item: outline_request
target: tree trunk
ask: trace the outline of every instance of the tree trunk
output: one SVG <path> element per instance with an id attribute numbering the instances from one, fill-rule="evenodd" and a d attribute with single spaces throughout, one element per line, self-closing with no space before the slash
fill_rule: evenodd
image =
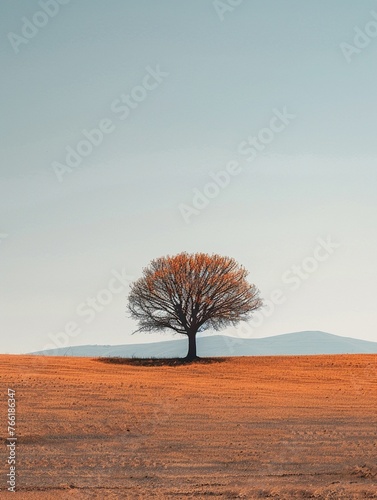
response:
<path id="1" fill-rule="evenodd" d="M 197 332 L 188 334 L 189 343 L 188 344 L 188 351 L 187 355 L 185 359 L 190 360 L 197 359 L 198 357 L 196 351 L 196 333 Z"/>

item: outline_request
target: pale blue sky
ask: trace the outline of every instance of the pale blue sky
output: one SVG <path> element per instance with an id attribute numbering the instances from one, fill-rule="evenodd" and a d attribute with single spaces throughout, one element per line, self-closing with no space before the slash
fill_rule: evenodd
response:
<path id="1" fill-rule="evenodd" d="M 36 15 L 44 1 L 4 1 L 0 5 L 1 121 L 0 270 L 1 282 L 0 352 L 25 352 L 42 349 L 72 322 L 77 323 L 76 336 L 68 335 L 70 344 L 110 344 L 167 339 L 168 335 L 129 336 L 137 324 L 126 318 L 126 285 L 112 296 L 103 290 L 114 285 L 114 273 L 122 270 L 136 279 L 152 258 L 185 250 L 225 254 L 234 257 L 250 271 L 250 277 L 267 300 L 275 289 L 280 289 L 284 298 L 272 314 L 244 334 L 257 337 L 302 330 L 316 330 L 377 341 L 375 296 L 377 240 L 376 235 L 376 125 L 377 37 L 347 60 L 339 45 L 353 42 L 356 27 L 372 22 L 376 1 L 246 1 L 220 18 L 211 0 L 170 1 L 134 0 L 72 0 L 58 9 L 28 42 L 12 47 L 10 32 L 22 37 L 23 18 L 44 20 Z M 228 161 L 237 161 L 242 171 L 186 224 L 178 206 L 192 204 L 194 188 L 202 191 L 211 180 L 210 173 L 225 169 Z M 110 119 L 113 128 L 73 172 L 62 174 L 60 183 L 51 164 L 66 162 L 66 147 L 74 148 L 85 138 L 82 131 L 97 128 L 102 119 Z M 295 116 L 251 163 L 238 150 L 239 144 L 268 126 L 275 112 L 285 110 Z M 281 277 L 312 255 L 319 237 L 340 244 L 296 290 Z M 136 98 L 147 73 L 159 69 L 164 75 L 124 119 L 114 109 L 114 102 L 133 92 Z M 105 304 L 100 312 L 84 302 L 98 295 Z"/>

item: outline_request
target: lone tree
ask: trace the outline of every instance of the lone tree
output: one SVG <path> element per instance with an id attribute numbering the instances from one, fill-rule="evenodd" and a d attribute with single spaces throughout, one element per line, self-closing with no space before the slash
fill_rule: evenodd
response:
<path id="1" fill-rule="evenodd" d="M 143 269 L 143 276 L 131 285 L 128 308 L 133 318 L 139 321 L 139 328 L 135 331 L 156 331 L 168 329 L 188 336 L 188 352 L 185 360 L 196 359 L 196 333 L 211 328 L 216 330 L 249 319 L 251 312 L 260 308 L 262 304 L 257 287 L 246 281 L 247 271 L 232 258 L 201 253 L 189 254 L 184 252 L 174 256 L 161 257 L 152 261 L 148 267 Z"/>

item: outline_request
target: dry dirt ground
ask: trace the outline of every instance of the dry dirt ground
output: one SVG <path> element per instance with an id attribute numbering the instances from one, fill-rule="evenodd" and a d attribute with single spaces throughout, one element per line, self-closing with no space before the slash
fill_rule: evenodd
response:
<path id="1" fill-rule="evenodd" d="M 341 499 L 377 498 L 377 355 L 359 355 L 226 358 L 221 362 L 174 366 L 140 366 L 111 363 L 85 358 L 21 356 L 1 355 L 0 359 L 1 407 L 0 419 L 3 448 L 0 483 L 0 498 L 10 498 L 6 483 L 7 392 L 8 386 L 16 391 L 17 411 L 17 497 L 24 499 L 203 499 L 270 498 L 291 500 L 296 498 Z"/>

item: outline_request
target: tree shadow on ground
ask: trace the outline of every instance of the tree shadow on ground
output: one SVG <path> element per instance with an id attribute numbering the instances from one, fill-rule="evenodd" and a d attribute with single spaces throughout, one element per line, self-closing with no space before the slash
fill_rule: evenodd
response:
<path id="1" fill-rule="evenodd" d="M 114 364 L 121 364 L 137 366 L 153 367 L 160 366 L 177 366 L 199 364 L 206 364 L 219 363 L 223 362 L 227 360 L 227 358 L 219 357 L 213 357 L 197 358 L 190 360 L 183 358 L 133 358 L 111 357 L 101 357 L 99 358 L 93 358 L 97 361 L 105 363 Z"/>

